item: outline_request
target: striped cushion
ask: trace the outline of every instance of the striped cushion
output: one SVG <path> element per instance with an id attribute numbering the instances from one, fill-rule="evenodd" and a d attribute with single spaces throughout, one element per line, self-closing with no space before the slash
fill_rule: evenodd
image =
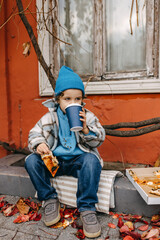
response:
<path id="1" fill-rule="evenodd" d="M 116 176 L 119 177 L 123 175 L 121 172 L 117 171 L 110 171 L 102 170 L 100 178 L 99 186 L 97 196 L 98 194 L 98 202 L 96 205 L 96 210 L 100 212 L 108 213 L 109 212 L 109 208 L 113 208 L 115 207 L 114 202 L 114 196 L 113 187 L 114 181 Z M 76 207 L 76 201 L 77 183 L 77 179 L 73 177 L 69 176 L 59 176 L 52 179 L 51 178 L 51 182 L 56 190 L 58 194 L 59 201 L 64 204 L 74 207 Z"/>

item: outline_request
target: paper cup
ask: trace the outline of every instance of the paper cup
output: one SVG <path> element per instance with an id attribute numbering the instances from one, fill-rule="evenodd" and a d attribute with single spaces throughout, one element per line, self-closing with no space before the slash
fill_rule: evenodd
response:
<path id="1" fill-rule="evenodd" d="M 83 124 L 81 120 L 80 119 L 81 117 L 79 116 L 79 112 L 82 111 L 82 106 L 79 104 L 70 104 L 65 108 L 66 114 L 68 118 L 70 129 L 72 131 L 79 131 L 83 129 Z"/>

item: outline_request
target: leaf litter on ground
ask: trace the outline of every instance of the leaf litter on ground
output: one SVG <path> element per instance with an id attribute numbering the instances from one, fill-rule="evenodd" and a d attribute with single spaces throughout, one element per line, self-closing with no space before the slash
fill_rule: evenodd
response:
<path id="1" fill-rule="evenodd" d="M 14 219 L 13 223 L 20 223 L 30 221 L 39 221 L 41 218 L 41 214 L 38 214 L 39 208 L 40 210 L 41 204 L 39 203 L 35 203 L 31 198 L 27 198 L 27 199 L 20 197 L 16 204 L 11 204 L 6 201 L 2 200 L 5 198 L 3 197 L 1 197 L 0 200 L 0 212 L 4 214 L 4 216 L 8 217 L 11 216 L 15 215 L 15 214 L 19 213 L 19 214 L 16 219 Z"/>
<path id="2" fill-rule="evenodd" d="M 85 237 L 83 230 L 83 228 L 81 224 L 80 226 L 77 220 L 76 222 L 77 218 L 81 215 L 80 214 L 77 208 L 66 208 L 65 204 L 63 207 L 63 208 L 60 209 L 60 213 L 61 217 L 60 221 L 58 223 L 51 226 L 49 227 L 52 228 L 59 228 L 63 227 L 63 229 L 64 229 L 70 225 L 74 228 L 78 229 L 77 230 L 77 233 L 76 231 L 75 236 L 79 239 L 84 239 Z"/>
<path id="3" fill-rule="evenodd" d="M 0 200 L 0 212 L 4 214 L 7 217 L 12 216 L 18 213 L 20 214 L 14 219 L 13 223 L 19 223 L 31 221 L 37 221 L 41 220 L 41 214 L 37 214 L 42 204 L 34 202 L 31 198 L 24 198 L 20 197 L 16 204 L 11 204 L 4 200 L 5 197 L 1 197 Z M 67 208 L 64 204 L 64 207 L 60 209 L 60 213 L 61 217 L 60 221 L 56 224 L 49 227 L 52 228 L 59 228 L 63 227 L 63 229 L 64 229 L 70 225 L 74 228 L 78 229 L 77 230 L 75 234 L 76 237 L 80 239 L 84 239 L 85 237 L 84 233 L 83 232 L 82 225 L 80 225 L 75 221 L 80 214 L 77 208 Z"/>
<path id="4" fill-rule="evenodd" d="M 119 213 L 118 218 L 117 226 L 119 229 L 120 235 L 123 240 L 141 240 L 145 239 L 154 240 L 159 240 L 160 238 L 160 228 L 159 230 L 160 224 L 160 213 L 152 216 L 149 222 L 143 217 L 139 215 L 135 215 Z M 111 215 L 113 219 L 117 218 L 117 214 L 110 212 L 109 214 Z M 139 223 L 138 226 L 137 227 L 137 223 Z M 107 225 L 110 227 L 113 227 L 111 226 Z M 140 224 L 141 222 L 141 225 L 139 225 Z"/>
<path id="5" fill-rule="evenodd" d="M 160 240 L 160 213 L 156 214 L 152 216 L 149 223 L 143 216 L 137 215 L 126 214 L 120 213 L 121 214 L 111 212 L 109 213 L 113 219 L 117 220 L 117 225 L 113 223 L 108 223 L 108 227 L 114 229 L 119 228 L 120 236 L 123 240 L 141 240 L 145 239 L 154 240 Z M 11 204 L 4 200 L 5 197 L 0 197 L 0 212 L 4 214 L 7 217 L 12 216 L 18 213 L 20 214 L 17 217 L 13 222 L 15 223 L 19 223 L 31 221 L 37 221 L 41 220 L 41 216 L 38 212 L 42 204 L 34 202 L 31 198 L 24 198 L 20 197 L 16 204 Z M 80 239 L 84 239 L 85 237 L 82 225 L 78 224 L 77 218 L 80 214 L 77 208 L 68 208 L 64 205 L 60 211 L 61 217 L 60 221 L 56 224 L 51 226 L 51 228 L 58 228 L 63 227 L 63 230 L 70 225 L 78 230 L 76 231 L 75 236 Z M 137 226 L 137 223 L 142 224 Z M 109 236 L 106 237 L 109 239 Z"/>

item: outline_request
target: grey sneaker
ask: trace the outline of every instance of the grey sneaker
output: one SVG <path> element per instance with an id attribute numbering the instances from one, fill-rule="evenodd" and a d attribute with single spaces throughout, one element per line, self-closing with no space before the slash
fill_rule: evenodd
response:
<path id="1" fill-rule="evenodd" d="M 58 199 L 48 199 L 50 200 L 46 200 L 44 204 L 44 222 L 46 226 L 50 226 L 55 224 L 59 221 L 61 217 L 60 216 L 60 205 Z"/>
<path id="2" fill-rule="evenodd" d="M 90 238 L 94 238 L 98 237 L 101 233 L 101 227 L 98 221 L 96 216 L 96 212 L 94 211 L 83 211 L 85 212 L 80 212 L 80 216 L 83 224 L 83 231 L 86 237 Z"/>

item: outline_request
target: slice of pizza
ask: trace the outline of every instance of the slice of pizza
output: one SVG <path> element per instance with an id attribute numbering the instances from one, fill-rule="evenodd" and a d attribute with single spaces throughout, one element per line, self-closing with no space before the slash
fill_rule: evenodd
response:
<path id="1" fill-rule="evenodd" d="M 156 177 L 159 178 L 160 178 L 160 170 L 155 171 L 153 172 Z"/>
<path id="2" fill-rule="evenodd" d="M 54 177 L 57 172 L 57 171 L 59 167 L 57 158 L 54 156 L 53 155 L 51 151 L 50 154 L 45 154 L 41 155 L 41 157 L 45 164 L 48 169 L 52 175 Z"/>
<path id="3" fill-rule="evenodd" d="M 159 196 L 160 196 L 160 189 L 153 189 L 149 191 L 149 193 Z"/>

